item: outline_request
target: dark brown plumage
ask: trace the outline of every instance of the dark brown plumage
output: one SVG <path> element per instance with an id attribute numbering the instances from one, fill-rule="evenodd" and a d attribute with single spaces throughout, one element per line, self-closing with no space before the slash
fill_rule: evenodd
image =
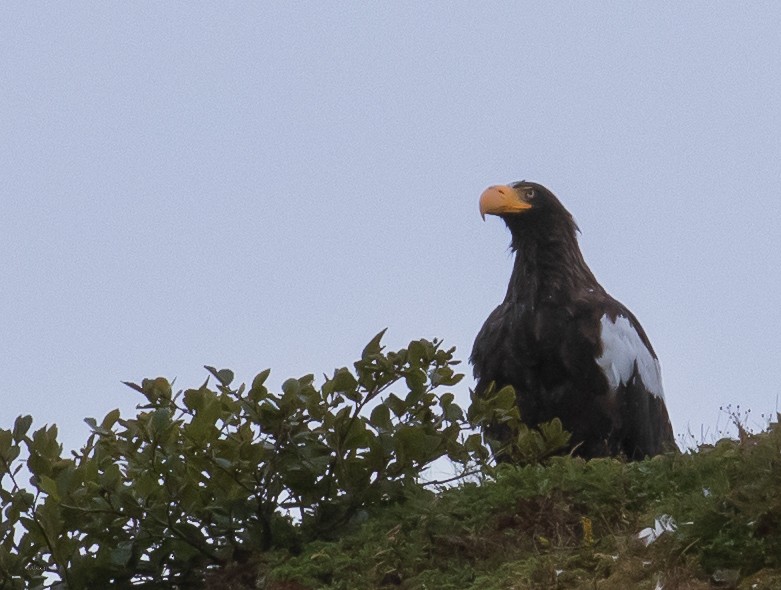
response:
<path id="1" fill-rule="evenodd" d="M 539 184 L 521 181 L 509 186 L 494 186 L 484 191 L 480 201 L 481 214 L 499 215 L 510 229 L 515 260 L 505 300 L 491 313 L 476 338 L 471 358 L 477 383 L 476 394 L 483 395 L 492 382 L 497 388 L 513 385 L 523 422 L 531 426 L 559 417 L 565 429 L 572 433 L 571 445 L 575 454 L 589 458 L 617 454 L 636 460 L 676 448 L 662 390 L 659 363 L 650 341 L 634 315 L 601 287 L 584 260 L 576 239 L 577 226 L 570 214 L 550 191 Z M 498 426 L 488 427 L 488 435 L 504 441 L 510 434 Z"/>

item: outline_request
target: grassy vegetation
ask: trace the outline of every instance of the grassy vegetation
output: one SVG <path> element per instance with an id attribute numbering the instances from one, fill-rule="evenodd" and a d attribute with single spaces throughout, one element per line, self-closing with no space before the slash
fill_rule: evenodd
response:
<path id="1" fill-rule="evenodd" d="M 363 521 L 335 538 L 307 543 L 295 555 L 287 551 L 273 551 L 213 573 L 209 585 L 215 588 L 263 588 L 274 590 L 381 588 L 420 589 L 500 589 L 547 588 L 658 589 L 740 588 L 757 590 L 781 588 L 781 428 L 777 423 L 761 434 L 741 433 L 740 441 L 727 439 L 686 454 L 669 455 L 631 464 L 612 459 L 586 461 L 556 456 L 545 465 L 501 468 L 495 480 L 472 483 L 435 493 L 421 488 L 410 489 L 404 502 L 372 510 Z M 646 546 L 637 533 L 667 516 L 673 525 Z"/>

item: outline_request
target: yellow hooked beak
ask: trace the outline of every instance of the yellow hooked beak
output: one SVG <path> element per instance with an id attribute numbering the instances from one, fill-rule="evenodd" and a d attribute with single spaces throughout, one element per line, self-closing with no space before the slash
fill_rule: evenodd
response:
<path id="1" fill-rule="evenodd" d="M 521 195 L 513 188 L 507 185 L 495 185 L 486 189 L 481 195 L 479 202 L 480 214 L 484 221 L 486 214 L 500 215 L 519 212 L 532 208 L 531 204 L 522 199 Z"/>

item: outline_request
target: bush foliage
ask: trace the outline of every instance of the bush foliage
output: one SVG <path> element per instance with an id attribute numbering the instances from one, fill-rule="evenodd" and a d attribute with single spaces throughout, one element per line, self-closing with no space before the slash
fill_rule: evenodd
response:
<path id="1" fill-rule="evenodd" d="M 267 389 L 268 369 L 257 375 L 249 386 L 235 386 L 231 370 L 206 367 L 215 383 L 176 393 L 164 377 L 126 384 L 146 398 L 135 418 L 123 418 L 116 409 L 100 421 L 86 418 L 92 432 L 85 446 L 71 457 L 63 457 L 55 425 L 30 433 L 32 417 L 18 417 L 12 430 L 0 430 L 0 586 L 9 588 L 38 587 L 60 583 L 72 589 L 124 584 L 185 587 L 197 583 L 207 568 L 244 560 L 254 552 L 280 548 L 293 551 L 309 540 L 332 536 L 343 526 L 366 519 L 366 508 L 399 500 L 410 486 L 421 485 L 423 472 L 436 460 L 447 457 L 465 475 L 488 463 L 489 452 L 448 389 L 464 377 L 454 371 L 453 349 L 445 350 L 438 341 L 416 340 L 397 352 L 383 352 L 380 333 L 368 344 L 352 369 L 339 368 L 317 388 L 313 374 L 283 382 L 280 394 Z M 518 413 L 506 393 L 483 406 L 495 418 Z M 26 467 L 30 487 L 19 480 Z M 474 421 L 485 418 L 474 411 Z"/>

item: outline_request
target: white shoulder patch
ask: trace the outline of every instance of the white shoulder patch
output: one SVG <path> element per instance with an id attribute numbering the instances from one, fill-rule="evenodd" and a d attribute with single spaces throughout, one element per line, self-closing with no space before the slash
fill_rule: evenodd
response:
<path id="1" fill-rule="evenodd" d="M 613 323 L 606 313 L 601 319 L 601 328 L 602 354 L 596 361 L 607 378 L 611 390 L 615 391 L 619 385 L 628 383 L 632 378 L 636 367 L 638 375 L 647 390 L 658 397 L 664 399 L 661 377 L 661 370 L 659 361 L 650 352 L 627 317 L 618 315 Z"/>

